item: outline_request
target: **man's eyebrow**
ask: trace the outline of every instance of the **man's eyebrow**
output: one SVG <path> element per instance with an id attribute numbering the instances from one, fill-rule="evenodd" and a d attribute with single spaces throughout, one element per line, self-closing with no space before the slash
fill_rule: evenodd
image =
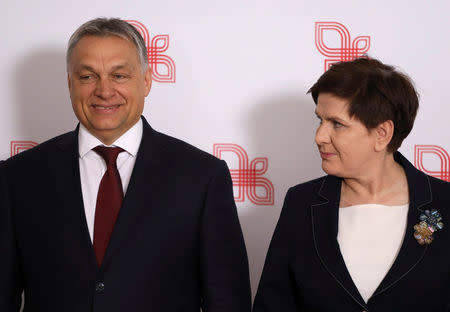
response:
<path id="1" fill-rule="evenodd" d="M 132 69 L 132 67 L 127 63 L 123 63 L 125 64 L 119 64 L 112 67 L 111 70 L 114 71 L 124 69 Z"/>
<path id="2" fill-rule="evenodd" d="M 131 69 L 131 66 L 127 63 L 123 63 L 125 64 L 120 64 L 116 65 L 111 68 L 111 71 L 114 71 L 124 69 Z M 77 70 L 78 72 L 82 70 L 85 70 L 95 72 L 94 68 L 92 66 L 85 64 L 80 64 Z"/>

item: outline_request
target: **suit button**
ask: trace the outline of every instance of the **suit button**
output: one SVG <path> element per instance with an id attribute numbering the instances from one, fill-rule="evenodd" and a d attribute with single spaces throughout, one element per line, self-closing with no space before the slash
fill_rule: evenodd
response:
<path id="1" fill-rule="evenodd" d="M 100 282 L 97 282 L 95 288 L 96 293 L 99 293 L 100 294 L 104 292 L 105 287 L 104 283 Z"/>

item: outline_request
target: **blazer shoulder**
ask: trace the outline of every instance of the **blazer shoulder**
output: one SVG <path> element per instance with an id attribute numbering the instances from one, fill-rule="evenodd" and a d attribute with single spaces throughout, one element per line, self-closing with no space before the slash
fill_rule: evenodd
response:
<path id="1" fill-rule="evenodd" d="M 54 153 L 56 149 L 64 147 L 64 143 L 72 141 L 77 137 L 75 131 L 71 131 L 57 136 L 46 141 L 28 150 L 19 153 L 11 157 L 4 161 L 4 165 L 8 167 L 11 166 L 26 166 L 29 164 L 31 165 L 37 162 L 47 159 L 50 154 Z"/>
<path id="2" fill-rule="evenodd" d="M 318 194 L 324 183 L 329 176 L 326 175 L 303 183 L 298 184 L 292 187 L 288 190 L 288 195 L 295 198 L 297 197 L 310 198 L 314 194 Z"/>
<path id="3" fill-rule="evenodd" d="M 284 204 L 282 209 L 281 216 L 285 216 L 285 218 L 293 220 L 300 217 L 300 215 L 307 215 L 309 210 L 308 207 L 320 197 L 318 194 L 327 176 L 324 176 L 319 178 L 308 181 L 294 186 L 289 189 L 286 195 Z"/>
<path id="4" fill-rule="evenodd" d="M 432 176 L 427 175 L 428 178 L 430 183 L 430 186 L 436 188 L 449 191 L 450 189 L 450 182 L 439 179 Z M 450 196 L 450 192 L 448 195 Z"/>
<path id="5" fill-rule="evenodd" d="M 435 202 L 439 202 L 443 203 L 445 202 L 444 206 L 448 207 L 449 204 L 450 206 L 450 182 L 445 181 L 428 175 L 427 176 L 432 194 L 433 200 Z"/>
<path id="6" fill-rule="evenodd" d="M 164 148 L 165 153 L 167 157 L 172 158 L 183 159 L 183 163 L 187 163 L 193 165 L 200 165 L 205 168 L 216 168 L 224 162 L 209 153 L 198 148 L 184 141 L 168 135 L 155 131 L 156 138 L 158 143 Z"/>

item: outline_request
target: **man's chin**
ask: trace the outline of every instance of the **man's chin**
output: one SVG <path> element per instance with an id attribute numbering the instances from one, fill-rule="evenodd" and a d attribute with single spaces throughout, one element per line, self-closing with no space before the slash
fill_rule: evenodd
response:
<path id="1" fill-rule="evenodd" d="M 122 125 L 118 123 L 92 123 L 94 124 L 85 125 L 86 129 L 93 135 L 103 142 L 105 144 L 109 145 L 112 143 L 126 131 Z"/>
<path id="2" fill-rule="evenodd" d="M 106 132 L 116 131 L 123 127 L 124 122 L 122 120 L 118 120 L 118 118 L 104 117 L 105 118 L 100 118 L 93 120 L 89 120 L 89 125 L 88 130 L 91 129 L 94 131 L 101 132 L 103 131 Z"/>

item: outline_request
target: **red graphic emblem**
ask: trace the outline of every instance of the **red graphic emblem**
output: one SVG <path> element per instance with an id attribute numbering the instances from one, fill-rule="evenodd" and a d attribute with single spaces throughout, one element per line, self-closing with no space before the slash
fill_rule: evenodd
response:
<path id="1" fill-rule="evenodd" d="M 268 166 L 268 158 L 264 157 L 255 158 L 249 164 L 249 159 L 245 150 L 237 144 L 224 144 L 220 143 L 213 146 L 213 154 L 218 158 L 223 159 L 223 154 L 231 154 L 237 157 L 237 169 L 230 169 L 231 176 L 233 181 L 233 186 L 235 190 L 235 202 L 244 202 L 246 197 L 255 205 L 274 205 L 274 188 L 272 182 L 268 179 L 262 176 L 267 172 Z M 229 165 L 232 163 L 227 161 Z"/>
<path id="2" fill-rule="evenodd" d="M 132 20 L 127 20 L 127 22 L 135 27 L 139 32 L 142 36 L 145 42 L 147 48 L 148 58 L 149 65 L 151 66 L 153 73 L 153 80 L 158 82 L 167 83 L 175 83 L 176 77 L 176 72 L 175 64 L 171 57 L 170 57 L 162 53 L 167 51 L 169 47 L 169 35 L 157 35 L 153 37 L 150 42 L 150 37 L 148 29 L 144 25 L 138 21 Z"/>
<path id="3" fill-rule="evenodd" d="M 327 71 L 333 63 L 341 61 L 351 61 L 366 54 L 370 48 L 370 36 L 357 36 L 352 42 L 348 29 L 343 24 L 336 22 L 315 22 L 315 44 L 320 53 L 328 58 L 324 62 L 324 70 Z M 338 41 L 340 42 L 340 46 L 336 47 L 330 47 L 325 43 L 324 36 L 325 31 L 330 31 L 338 33 Z"/>
<path id="4" fill-rule="evenodd" d="M 38 143 L 31 141 L 11 141 L 10 144 L 10 155 L 13 156 L 25 150 L 31 149 L 32 148 L 38 145 Z"/>
<path id="5" fill-rule="evenodd" d="M 431 176 L 438 178 L 445 181 L 450 181 L 450 170 L 449 166 L 450 162 L 450 157 L 446 150 L 439 146 L 435 145 L 415 145 L 414 158 L 414 165 L 420 170 Z M 429 160 L 426 162 L 429 166 L 430 162 L 430 157 L 423 157 L 428 154 L 436 156 L 434 160 L 438 159 L 439 168 L 429 169 L 425 168 L 424 159 Z"/>

